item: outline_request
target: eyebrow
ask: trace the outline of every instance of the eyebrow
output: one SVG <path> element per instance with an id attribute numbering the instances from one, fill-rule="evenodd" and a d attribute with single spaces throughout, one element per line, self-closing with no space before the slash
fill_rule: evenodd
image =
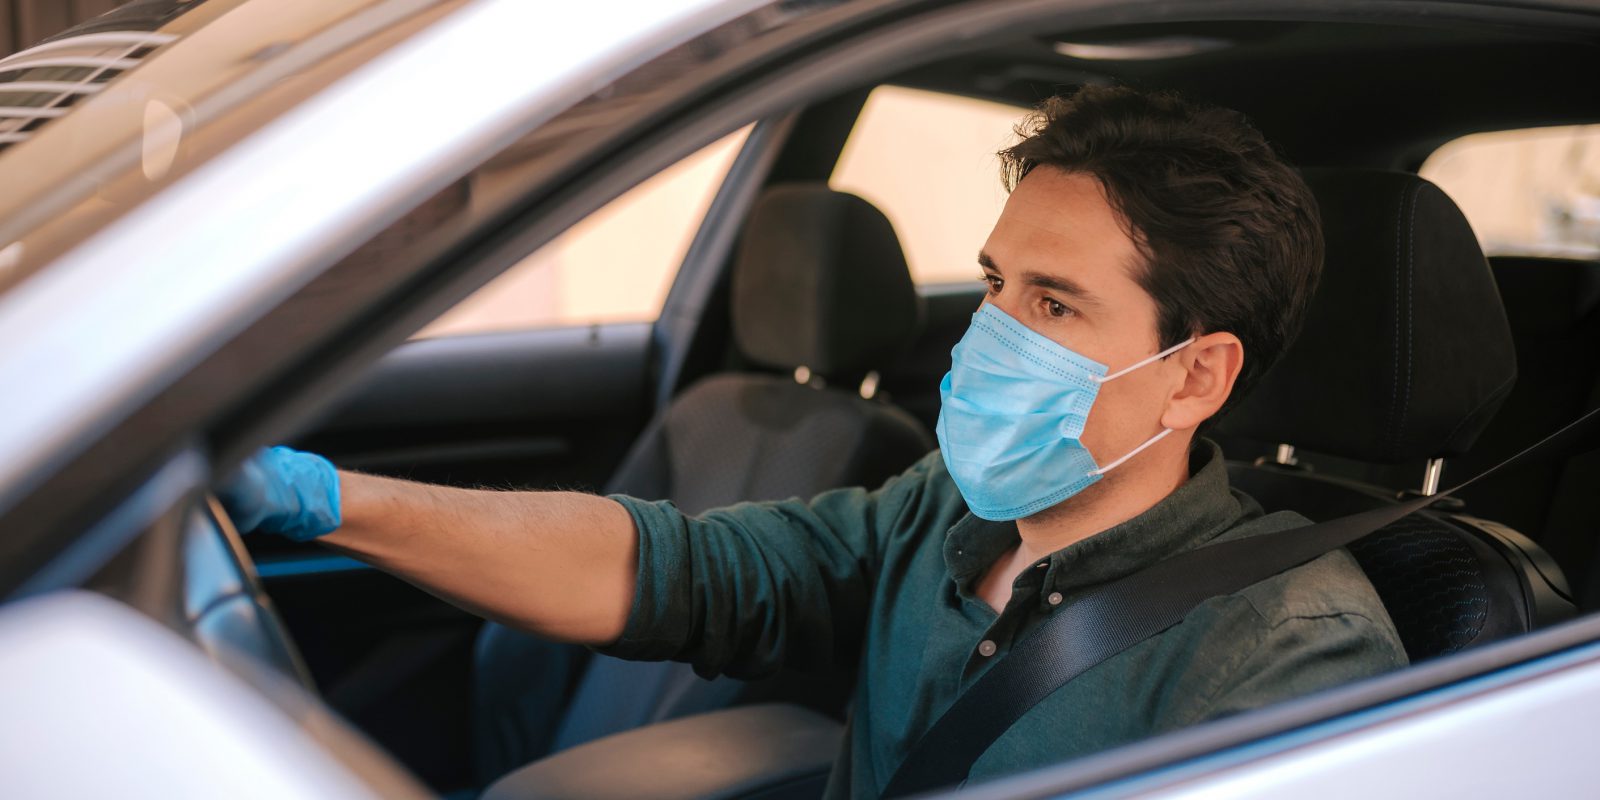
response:
<path id="1" fill-rule="evenodd" d="M 1096 306 L 1101 304 L 1098 297 L 1072 280 L 1059 276 L 1032 271 L 1024 271 L 1018 279 L 1024 284 L 1059 292 L 1071 296 L 1078 304 Z M 1001 271 L 992 258 L 985 252 L 980 251 L 977 260 L 981 267 L 1000 273 Z"/>

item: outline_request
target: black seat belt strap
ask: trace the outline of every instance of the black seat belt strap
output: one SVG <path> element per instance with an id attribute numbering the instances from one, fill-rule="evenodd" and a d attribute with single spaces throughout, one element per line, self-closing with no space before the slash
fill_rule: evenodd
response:
<path id="1" fill-rule="evenodd" d="M 1140 571 L 1093 589 L 1075 602 L 1061 608 L 967 689 L 921 738 L 888 783 L 883 796 L 892 797 L 957 785 L 987 748 L 1038 702 L 1093 666 L 1181 622 L 1188 613 L 1208 598 L 1231 594 L 1346 545 L 1426 507 L 1495 472 L 1564 449 L 1600 428 L 1600 411 L 1594 410 L 1516 455 L 1443 492 L 1291 530 L 1217 543 L 1174 555 Z"/>

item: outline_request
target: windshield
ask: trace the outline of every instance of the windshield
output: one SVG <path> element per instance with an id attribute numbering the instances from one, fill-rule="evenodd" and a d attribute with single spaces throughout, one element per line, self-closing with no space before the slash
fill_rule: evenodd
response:
<path id="1" fill-rule="evenodd" d="M 49 123 L 64 116 L 80 102 L 101 92 L 113 81 L 135 68 L 140 62 L 163 46 L 177 40 L 186 26 L 174 24 L 177 18 L 206 4 L 202 1 L 187 3 L 170 0 L 145 0 L 127 5 L 13 55 L 0 60 L 0 152 L 28 140 Z"/>
<path id="2" fill-rule="evenodd" d="M 95 228 L 141 202 L 171 180 L 219 150 L 225 137 L 207 143 L 201 133 L 226 114 L 245 107 L 254 110 L 247 125 L 257 125 L 372 53 L 362 45 L 378 45 L 396 32 L 394 23 L 446 4 L 409 0 L 213 0 L 138 0 L 0 60 L 0 180 L 7 189 L 0 197 L 0 290 L 9 289 L 61 248 L 82 240 Z M 47 242 L 41 240 L 44 227 L 63 228 Z"/>

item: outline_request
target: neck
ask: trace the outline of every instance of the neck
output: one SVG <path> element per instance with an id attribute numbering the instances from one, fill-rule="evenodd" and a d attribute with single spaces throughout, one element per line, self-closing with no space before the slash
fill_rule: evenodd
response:
<path id="1" fill-rule="evenodd" d="M 1106 474 L 1105 478 L 1058 505 L 1016 522 L 1021 541 L 1017 555 L 1025 561 L 1031 561 L 1048 555 L 1136 517 L 1151 508 L 1183 484 L 1189 477 L 1189 437 L 1169 436 L 1123 466 Z"/>

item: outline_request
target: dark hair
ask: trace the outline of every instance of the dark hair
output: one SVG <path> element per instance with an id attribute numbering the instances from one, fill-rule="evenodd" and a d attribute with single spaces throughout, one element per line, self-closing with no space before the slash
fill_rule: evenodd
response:
<path id="1" fill-rule="evenodd" d="M 1146 92 L 1124 87 L 1086 86 L 1069 96 L 1049 99 L 1016 130 L 1025 140 L 999 154 L 1008 190 L 1036 168 L 1043 165 L 1097 177 L 1144 259 L 1134 277 L 1157 304 L 1160 347 L 1170 347 L 1193 335 L 1219 331 L 1233 332 L 1243 342 L 1244 364 L 1226 408 L 1243 396 L 1279 358 L 1298 332 L 1322 267 L 1323 243 L 1316 201 L 1302 177 L 1276 154 L 1257 130 L 1238 112 L 1192 102 L 1169 92 Z"/>

